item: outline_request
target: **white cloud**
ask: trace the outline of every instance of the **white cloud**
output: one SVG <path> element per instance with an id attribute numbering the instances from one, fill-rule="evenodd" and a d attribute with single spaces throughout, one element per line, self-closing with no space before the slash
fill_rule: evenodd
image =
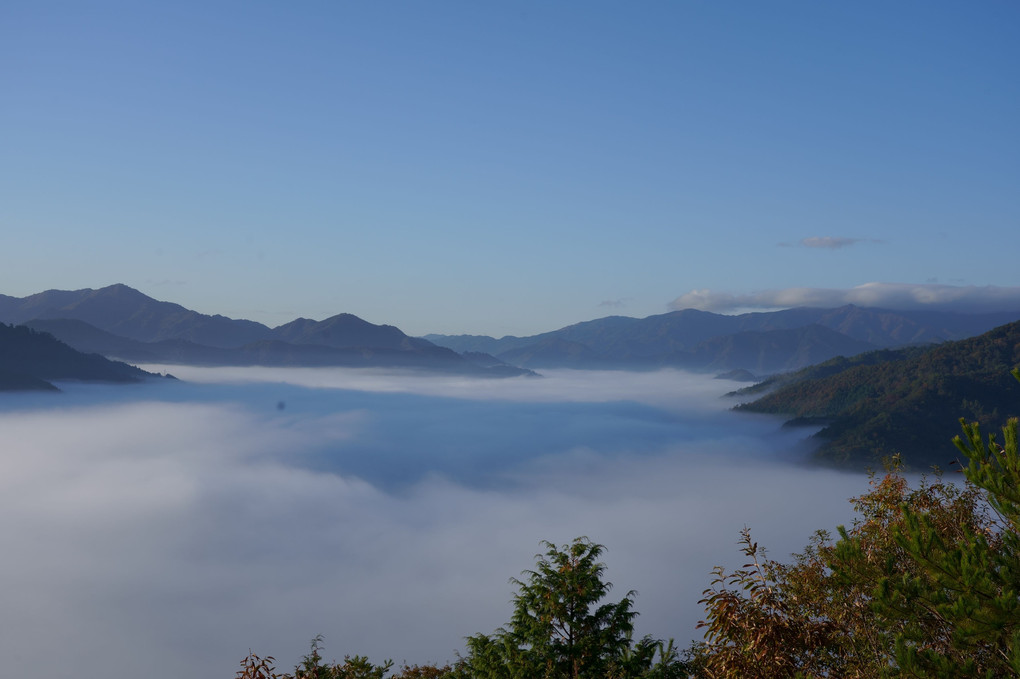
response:
<path id="1" fill-rule="evenodd" d="M 927 309 L 975 313 L 1020 310 L 1020 287 L 978 286 L 957 286 L 934 284 L 907 284 L 873 282 L 846 289 L 834 289 L 801 287 L 742 294 L 719 292 L 706 289 L 690 291 L 670 302 L 669 307 L 676 310 L 690 308 L 718 312 L 729 312 L 742 309 L 776 309 L 802 306 L 827 308 L 853 304 L 858 306 L 905 310 Z"/>
<path id="2" fill-rule="evenodd" d="M 801 240 L 801 244 L 806 247 L 812 248 L 839 249 L 853 245 L 863 240 L 858 238 L 836 237 L 809 237 Z"/>

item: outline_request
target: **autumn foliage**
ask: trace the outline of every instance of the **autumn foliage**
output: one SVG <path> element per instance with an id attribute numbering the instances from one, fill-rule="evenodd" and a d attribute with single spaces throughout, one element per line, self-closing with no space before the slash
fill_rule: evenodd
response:
<path id="1" fill-rule="evenodd" d="M 984 440 L 978 424 L 962 422 L 964 435 L 954 441 L 967 461 L 961 483 L 952 483 L 938 473 L 912 489 L 895 466 L 883 478 L 872 477 L 870 492 L 852 501 L 860 517 L 850 528 L 840 527 L 837 541 L 821 531 L 791 565 L 768 559 L 746 530 L 741 537 L 748 564 L 729 574 L 718 568 L 702 602 L 706 605 L 704 671 L 707 677 L 1020 677 L 1020 456 L 1017 445 L 1017 419 L 1003 427 L 1001 443 L 993 435 Z"/>

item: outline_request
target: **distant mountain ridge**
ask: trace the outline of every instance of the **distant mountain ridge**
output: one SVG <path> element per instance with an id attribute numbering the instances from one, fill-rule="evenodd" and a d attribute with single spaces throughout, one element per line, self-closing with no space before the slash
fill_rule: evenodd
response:
<path id="1" fill-rule="evenodd" d="M 0 322 L 25 325 L 49 333 L 77 349 L 136 362 L 171 363 L 203 365 L 356 366 L 420 368 L 490 376 L 531 375 L 530 371 L 504 364 L 492 365 L 491 357 L 481 363 L 423 339 L 410 337 L 394 326 L 373 324 L 345 312 L 319 322 L 301 318 L 273 329 L 252 321 L 202 314 L 172 303 L 157 301 L 125 285 L 118 284 L 95 290 L 60 291 L 52 290 L 21 298 L 0 295 Z"/>
<path id="2" fill-rule="evenodd" d="M 963 339 L 1020 318 L 1020 312 L 971 315 L 951 312 L 913 311 L 903 312 L 846 305 L 835 309 L 797 308 L 772 312 L 757 312 L 730 316 L 689 309 L 641 318 L 612 316 L 576 324 L 535 336 L 494 338 L 474 335 L 425 335 L 425 339 L 454 350 L 483 352 L 526 367 L 652 367 L 671 366 L 700 370 L 750 370 L 760 374 L 798 369 L 840 355 L 852 355 L 873 349 Z"/>
<path id="3" fill-rule="evenodd" d="M 373 324 L 345 312 L 320 321 L 300 318 L 274 328 L 255 322 L 199 313 L 173 303 L 155 300 L 123 284 L 103 288 L 71 291 L 50 290 L 23 298 L 0 295 L 0 322 L 26 325 L 49 332 L 76 348 L 136 362 L 191 363 L 201 365 L 327 365 L 417 367 L 477 374 L 527 374 L 531 368 L 653 369 L 667 367 L 727 373 L 742 370 L 762 375 L 794 370 L 838 356 L 850 356 L 878 348 L 949 341 L 973 336 L 1019 318 L 1020 313 L 974 314 L 922 311 L 903 312 L 846 305 L 835 309 L 801 308 L 729 316 L 691 309 L 639 318 L 611 315 L 528 337 L 444 336 L 410 337 L 394 326 Z"/>
<path id="4" fill-rule="evenodd" d="M 118 336 L 143 342 L 155 342 L 171 339 L 182 339 L 215 347 L 232 347 L 270 338 L 271 332 L 268 327 L 252 321 L 230 319 L 220 315 L 210 316 L 189 310 L 175 303 L 159 301 L 123 284 L 117 284 L 98 289 L 85 289 L 73 291 L 50 290 L 22 298 L 0 295 L 0 321 L 12 324 L 23 324 L 29 321 L 43 319 L 69 319 L 83 321 L 97 328 Z"/>

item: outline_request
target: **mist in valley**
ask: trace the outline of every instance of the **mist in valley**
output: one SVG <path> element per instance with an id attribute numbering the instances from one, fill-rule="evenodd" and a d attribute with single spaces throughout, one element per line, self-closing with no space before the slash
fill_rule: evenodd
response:
<path id="1" fill-rule="evenodd" d="M 451 661 L 468 635 L 490 632 L 510 619 L 511 577 L 532 566 L 541 539 L 561 544 L 583 534 L 607 546 L 605 560 L 616 597 L 636 589 L 637 633 L 674 638 L 683 646 L 698 636 L 699 600 L 715 564 L 739 565 L 738 532 L 746 525 L 775 558 L 803 548 L 812 532 L 853 520 L 848 498 L 866 491 L 867 477 L 803 465 L 805 431 L 782 429 L 780 419 L 733 414 L 724 394 L 734 383 L 671 370 L 655 372 L 548 371 L 544 377 L 494 380 L 348 369 L 230 369 L 147 366 L 181 378 L 129 387 L 61 383 L 63 394 L 0 396 L 0 430 L 6 463 L 0 500 L 5 546 L 0 643 L 7 673 L 19 677 L 48 667 L 81 668 L 76 676 L 229 677 L 248 650 L 277 656 L 279 668 L 292 668 L 314 635 L 324 634 L 327 659 L 354 653 L 415 663 Z"/>

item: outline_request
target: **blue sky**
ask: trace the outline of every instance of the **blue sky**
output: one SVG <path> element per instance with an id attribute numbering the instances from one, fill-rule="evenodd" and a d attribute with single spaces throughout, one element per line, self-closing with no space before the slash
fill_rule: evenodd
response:
<path id="1" fill-rule="evenodd" d="M 49 288 L 76 289 L 120 282 L 199 311 L 277 323 L 348 312 L 413 333 L 530 334 L 609 314 L 643 316 L 694 303 L 716 310 L 852 298 L 855 290 L 879 291 L 875 303 L 964 298 L 1020 308 L 1015 242 L 1020 220 L 1020 6 L 1010 2 L 709 3 L 245 2 L 8 2 L 0 8 L 0 292 L 20 297 Z"/>

